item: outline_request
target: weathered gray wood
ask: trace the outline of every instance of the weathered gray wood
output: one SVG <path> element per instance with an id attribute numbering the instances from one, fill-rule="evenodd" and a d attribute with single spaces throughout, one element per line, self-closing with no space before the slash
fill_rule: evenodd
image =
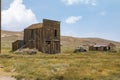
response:
<path id="1" fill-rule="evenodd" d="M 60 49 L 61 51 L 60 46 L 60 23 L 59 21 L 55 21 L 51 20 L 43 19 L 43 23 L 34 24 L 25 29 L 24 30 L 24 38 L 23 42 L 24 40 L 24 45 L 26 45 L 25 48 L 35 48 L 42 52 L 47 53 L 60 53 Z M 13 47 L 14 49 L 18 49 L 20 47 L 16 46 L 20 43 L 19 42 L 17 43 L 13 43 Z"/>

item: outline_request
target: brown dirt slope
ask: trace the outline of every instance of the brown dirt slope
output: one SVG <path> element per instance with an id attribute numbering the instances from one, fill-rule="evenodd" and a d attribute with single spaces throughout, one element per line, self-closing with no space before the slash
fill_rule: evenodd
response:
<path id="1" fill-rule="evenodd" d="M 119 42 L 108 40 L 103 39 L 99 38 L 78 38 L 67 36 L 61 36 L 61 43 L 62 47 L 66 47 L 73 48 L 77 47 L 81 45 L 92 45 L 96 43 L 99 44 L 106 44 L 113 43 L 118 47 L 120 47 L 120 42 Z M 19 32 L 5 31 L 1 31 L 2 42 L 1 40 L 2 44 L 2 47 L 11 47 L 11 43 L 15 41 L 16 40 L 21 39 L 19 40 L 23 39 L 23 32 Z"/>
<path id="2" fill-rule="evenodd" d="M 108 45 L 106 44 L 112 43 L 116 45 L 118 47 L 120 47 L 120 42 L 113 41 L 99 38 L 79 38 L 64 36 L 61 37 L 61 42 L 62 46 L 67 47 L 78 47 L 82 45 L 90 45 L 99 44 L 103 44 Z"/>

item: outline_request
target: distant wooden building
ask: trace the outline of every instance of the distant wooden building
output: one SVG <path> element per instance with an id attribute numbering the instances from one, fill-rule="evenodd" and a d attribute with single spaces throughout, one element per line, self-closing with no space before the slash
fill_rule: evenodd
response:
<path id="1" fill-rule="evenodd" d="M 89 47 L 89 51 L 115 51 L 116 45 L 115 45 L 111 43 L 107 45 L 96 45 L 98 44 L 90 46 Z"/>
<path id="2" fill-rule="evenodd" d="M 19 47 L 17 47 L 19 43 L 20 42 L 16 42 L 16 41 L 11 44 L 13 44 L 12 47 L 13 47 L 12 50 L 14 51 L 20 48 L 21 47 L 24 48 L 31 48 L 29 49 L 35 48 L 39 50 L 37 51 L 40 51 L 44 53 L 60 53 L 61 49 L 60 48 L 60 23 L 61 22 L 52 20 L 44 19 L 43 18 L 43 23 L 33 24 L 25 29 L 24 30 L 24 40 L 23 38 L 24 46 L 22 43 L 20 47 Z"/>

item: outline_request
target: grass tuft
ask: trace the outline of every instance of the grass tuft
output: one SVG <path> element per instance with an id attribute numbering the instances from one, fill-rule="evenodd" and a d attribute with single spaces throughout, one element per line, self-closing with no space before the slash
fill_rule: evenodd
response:
<path id="1" fill-rule="evenodd" d="M 61 54 L 48 54 L 38 53 L 33 55 L 25 54 L 15 54 L 11 52 L 8 51 L 11 49 L 5 50 L 7 49 L 1 49 L 5 52 L 1 54 L 0 55 L 0 65 L 1 63 L 4 67 L 4 70 L 7 72 L 11 72 L 11 73 L 15 72 L 16 74 L 11 75 L 13 76 L 18 80 L 23 80 L 21 79 L 28 80 L 119 80 L 120 78 L 120 54 L 119 52 L 115 53 L 109 52 L 95 52 L 77 53 L 72 53 L 73 49 L 70 49 L 64 48 Z"/>

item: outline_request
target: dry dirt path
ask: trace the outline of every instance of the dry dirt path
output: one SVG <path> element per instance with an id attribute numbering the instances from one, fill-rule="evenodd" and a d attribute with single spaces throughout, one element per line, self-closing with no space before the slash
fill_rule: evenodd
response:
<path id="1" fill-rule="evenodd" d="M 9 76 L 0 76 L 0 80 L 16 80 L 16 79 Z"/>
<path id="2" fill-rule="evenodd" d="M 16 79 L 11 77 L 11 73 L 6 72 L 5 73 L 4 68 L 0 63 L 0 80 L 16 80 Z"/>

